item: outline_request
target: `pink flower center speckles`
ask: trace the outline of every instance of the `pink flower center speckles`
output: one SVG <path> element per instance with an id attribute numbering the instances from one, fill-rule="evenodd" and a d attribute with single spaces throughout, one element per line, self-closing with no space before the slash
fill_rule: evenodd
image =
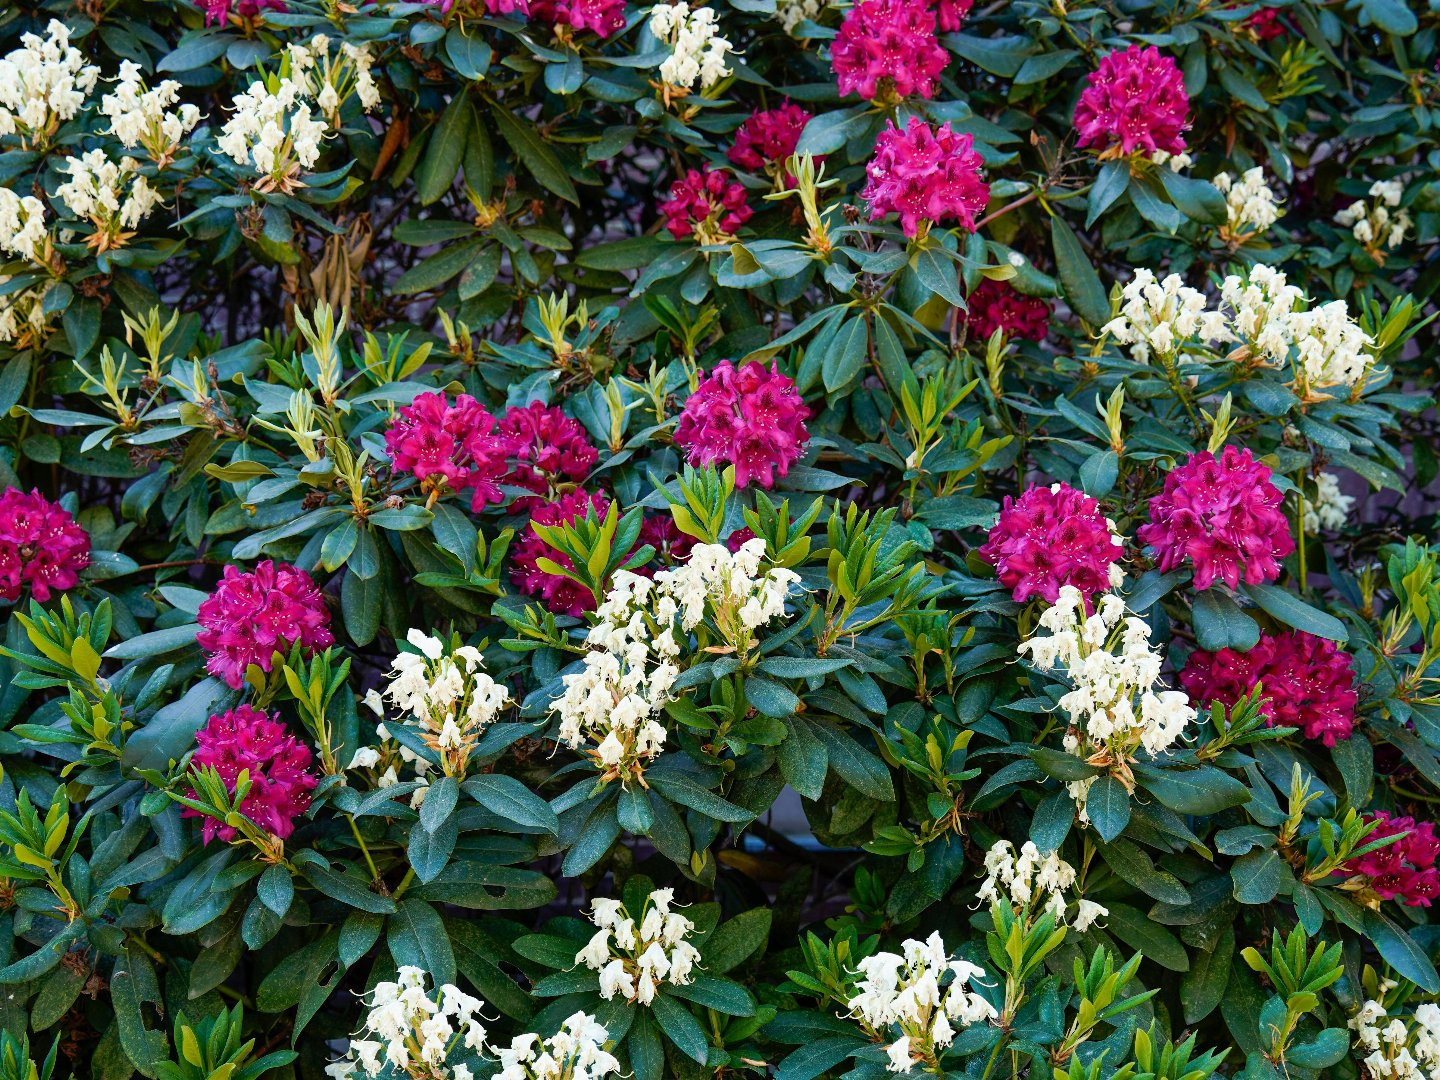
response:
<path id="1" fill-rule="evenodd" d="M 871 205 L 870 220 L 877 220 L 895 212 L 907 237 L 916 237 L 932 223 L 953 219 L 971 231 L 989 199 L 989 187 L 981 174 L 982 158 L 973 148 L 973 138 L 968 134 L 955 134 L 947 123 L 935 129 L 913 115 L 903 133 L 891 123 L 878 136 L 875 153 L 866 168 L 867 183 L 860 196 Z"/>
<path id="2" fill-rule="evenodd" d="M 515 445 L 511 439 L 495 432 L 496 420 L 475 398 L 462 393 L 451 406 L 443 393 L 418 394 L 411 405 L 400 409 L 384 437 L 394 472 L 411 472 L 430 498 L 470 490 L 472 510 L 504 499 L 498 483 L 505 476 Z"/>
<path id="3" fill-rule="evenodd" d="M 1017 499 L 1007 496 L 997 522 L 977 554 L 996 567 L 998 580 L 1012 591 L 1013 599 L 1020 604 L 1035 596 L 1054 604 L 1062 587 L 1072 585 L 1088 599 L 1113 587 L 1112 568 L 1124 551 L 1095 499 L 1064 484 L 1030 487 Z"/>

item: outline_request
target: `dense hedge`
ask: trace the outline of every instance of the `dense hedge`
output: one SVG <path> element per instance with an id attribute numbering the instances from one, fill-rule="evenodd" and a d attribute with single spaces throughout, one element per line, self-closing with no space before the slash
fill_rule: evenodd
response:
<path id="1" fill-rule="evenodd" d="M 499 1077 L 503 1079 L 935 1076 L 1099 1080 L 1440 1077 L 1440 934 L 1428 916 L 1440 886 L 1440 577 L 1432 489 L 1440 459 L 1433 402 L 1440 157 L 1436 14 L 1398 0 L 1281 3 L 910 0 L 747 0 L 641 8 L 622 0 L 21 0 L 0 19 L 0 1078 Z"/>

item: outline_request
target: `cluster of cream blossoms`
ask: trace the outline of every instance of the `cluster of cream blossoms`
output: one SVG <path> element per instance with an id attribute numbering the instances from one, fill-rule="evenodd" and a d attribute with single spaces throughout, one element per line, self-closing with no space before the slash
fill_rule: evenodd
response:
<path id="1" fill-rule="evenodd" d="M 673 889 L 655 889 L 645 900 L 638 923 L 620 900 L 599 898 L 593 901 L 590 920 L 598 929 L 586 946 L 577 953 L 574 961 L 599 973 L 599 991 L 602 998 L 609 1001 L 619 995 L 629 1001 L 649 1006 L 661 984 L 687 985 L 692 979 L 694 968 L 701 955 L 686 939 L 695 929 L 692 921 L 671 909 Z"/>
<path id="2" fill-rule="evenodd" d="M 1440 1006 L 1428 1001 L 1417 1006 L 1410 1017 L 1389 1014 L 1382 998 L 1399 984 L 1385 979 L 1378 985 L 1378 998 L 1367 999 L 1347 1024 L 1355 1034 L 1355 1046 L 1360 1062 L 1373 1080 L 1440 1080 Z"/>
<path id="3" fill-rule="evenodd" d="M 1221 238 L 1238 246 L 1269 230 L 1280 217 L 1280 205 L 1265 178 L 1263 169 L 1257 166 L 1245 171 L 1237 181 L 1224 171 L 1214 177 L 1213 183 L 1226 197 L 1227 221 L 1221 230 Z"/>
<path id="4" fill-rule="evenodd" d="M 479 1053 L 485 1048 L 486 1030 L 478 1020 L 485 1003 L 450 984 L 441 985 L 435 998 L 426 990 L 427 974 L 418 967 L 401 966 L 394 982 L 379 982 L 373 990 L 364 1027 L 364 1038 L 351 1039 L 348 1058 L 331 1064 L 325 1071 L 336 1080 L 352 1078 L 357 1070 L 372 1078 L 378 1076 L 387 1066 L 419 1080 L 436 1080 L 445 1076 L 454 1080 L 471 1080 L 471 1070 L 462 1063 L 448 1065 L 451 1055 L 462 1049 Z"/>
<path id="5" fill-rule="evenodd" d="M 775 16 L 787 34 L 792 34 L 804 21 L 818 21 L 827 6 L 825 0 L 777 0 Z"/>
<path id="6" fill-rule="evenodd" d="M 1040 669 L 1050 671 L 1063 666 L 1072 688 L 1058 702 L 1071 719 L 1064 741 L 1066 750 L 1130 783 L 1129 764 L 1140 749 L 1158 755 L 1173 746 L 1196 716 L 1185 692 L 1164 689 L 1160 680 L 1162 656 L 1150 643 L 1149 628 L 1143 620 L 1127 613 L 1123 599 L 1111 593 L 1098 598 L 1093 613 L 1087 613 L 1085 598 L 1072 586 L 1061 587 L 1057 601 L 1040 616 L 1040 628 L 1048 633 L 1035 635 L 1018 646 Z M 1067 784 L 1082 821 L 1089 821 L 1084 805 L 1093 777 Z"/>
<path id="7" fill-rule="evenodd" d="M 712 8 L 703 6 L 692 9 L 684 0 L 672 4 L 660 3 L 651 8 L 649 27 L 653 35 L 670 48 L 670 54 L 661 64 L 660 77 L 667 86 L 685 90 L 693 89 L 698 81 L 701 89 L 708 89 L 732 73 L 725 58 L 734 51 L 730 40 L 720 36 L 716 13 Z"/>
<path id="8" fill-rule="evenodd" d="M 1335 223 L 1351 229 L 1352 236 L 1374 256 L 1399 246 L 1413 223 L 1405 210 L 1398 210 L 1404 190 L 1404 182 L 1398 180 L 1376 181 L 1371 185 L 1368 194 L 1373 201 L 1357 200 L 1337 213 L 1334 218 Z"/>
<path id="9" fill-rule="evenodd" d="M 152 88 L 144 82 L 140 67 L 126 59 L 121 64 L 119 76 L 112 91 L 102 97 L 100 111 L 110 122 L 109 132 L 128 150 L 141 147 L 157 165 L 163 166 L 174 159 L 185 136 L 195 128 L 200 119 L 199 109 L 193 104 L 179 104 L 180 84 L 173 80 L 164 80 Z"/>
<path id="10" fill-rule="evenodd" d="M 696 545 L 686 563 L 648 579 L 629 572 L 618 572 L 588 636 L 582 670 L 563 676 L 564 691 L 551 708 L 560 718 L 559 741 L 589 756 L 607 779 L 643 780 L 643 768 L 663 751 L 667 732 L 658 717 L 680 672 L 678 660 L 691 635 L 708 616 L 723 645 L 740 656 L 749 650 L 752 632 L 784 614 L 785 596 L 799 577 L 785 568 L 760 569 L 765 552 L 765 542 L 756 537 L 732 554 L 724 545 Z"/>
<path id="11" fill-rule="evenodd" d="M 1344 526 L 1355 501 L 1354 497 L 1344 494 L 1340 489 L 1338 477 L 1330 472 L 1320 472 L 1315 477 L 1316 491 L 1313 496 L 1302 493 L 1303 511 L 1303 526 L 1306 533 L 1314 535 L 1324 531 L 1340 529 Z"/>
<path id="12" fill-rule="evenodd" d="M 63 168 L 70 178 L 57 188 L 55 194 L 77 218 L 88 220 L 94 230 L 86 242 L 99 253 L 122 245 L 162 200 L 140 169 L 140 163 L 132 157 L 122 157 L 118 162 L 111 160 L 103 149 L 97 148 L 66 159 Z"/>
<path id="13" fill-rule="evenodd" d="M 565 1020 L 560 1032 L 544 1040 L 532 1032 L 514 1038 L 509 1048 L 492 1047 L 502 1067 L 493 1080 L 595 1080 L 621 1072 L 618 1060 L 603 1048 L 610 1037 L 607 1029 L 588 1014 L 577 1012 Z"/>
<path id="14" fill-rule="evenodd" d="M 340 124 L 340 108 L 352 93 L 357 97 L 363 110 L 368 113 L 380 104 L 380 91 L 372 73 L 374 60 L 369 47 L 345 41 L 340 43 L 338 52 L 332 52 L 330 39 L 325 35 L 317 35 L 307 44 L 290 43 L 287 47 L 291 79 L 303 85 L 306 93 L 326 116 L 331 126 L 338 128 Z"/>
<path id="15" fill-rule="evenodd" d="M 1043 855 L 1032 841 L 1026 841 L 1018 852 L 1009 841 L 1000 840 L 986 854 L 984 864 L 987 875 L 977 893 L 978 900 L 985 904 L 1006 903 L 1016 908 L 1035 909 L 1051 914 L 1057 923 L 1067 924 L 1083 934 L 1099 918 L 1109 914 L 1108 908 L 1077 895 L 1075 912 L 1069 915 L 1069 893 L 1078 878 L 1075 869 L 1055 852 Z"/>
<path id="16" fill-rule="evenodd" d="M 31 195 L 21 196 L 9 188 L 0 187 L 0 250 L 43 265 L 49 242 L 49 235 L 46 226 L 44 205 L 38 197 Z"/>
<path id="17" fill-rule="evenodd" d="M 1295 385 L 1306 395 L 1334 386 L 1361 388 L 1374 360 L 1370 338 L 1353 319 L 1343 299 L 1311 307 L 1299 288 L 1288 283 L 1283 272 L 1259 263 L 1242 275 L 1228 275 L 1221 284 L 1217 306 L 1201 291 L 1187 286 L 1176 273 L 1159 280 L 1152 271 L 1141 268 L 1123 288 L 1117 315 L 1103 327 L 1139 363 L 1213 359 L 1219 346 L 1234 345 L 1227 358 L 1293 366 Z"/>
<path id="18" fill-rule="evenodd" d="M 21 36 L 21 46 L 0 58 L 0 136 L 18 135 L 29 147 L 44 146 L 63 123 L 79 113 L 97 82 L 100 68 L 85 63 L 84 55 L 69 43 L 69 27 L 57 20 L 50 20 L 43 38 L 33 32 Z"/>
<path id="19" fill-rule="evenodd" d="M 887 1040 L 888 1071 L 909 1073 L 917 1062 L 938 1073 L 938 1054 L 953 1042 L 957 1029 L 997 1018 L 996 1010 L 986 999 L 969 987 L 984 978 L 984 968 L 950 956 L 938 933 L 932 933 L 926 940 L 910 939 L 903 942 L 900 953 L 880 952 L 861 960 L 856 968 L 860 978 L 849 1001 L 850 1015 L 858 1019 L 872 1037 Z M 891 1039 L 895 1028 L 900 1034 Z"/>

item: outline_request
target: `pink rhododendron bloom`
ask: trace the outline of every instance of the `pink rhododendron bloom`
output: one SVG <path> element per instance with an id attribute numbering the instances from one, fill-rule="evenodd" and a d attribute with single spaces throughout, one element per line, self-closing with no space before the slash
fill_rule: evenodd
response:
<path id="1" fill-rule="evenodd" d="M 650 545 L 656 550 L 652 562 L 667 563 L 683 562 L 688 558 L 696 542 L 695 538 L 682 532 L 668 512 L 645 518 L 640 529 L 637 546 Z M 639 571 L 648 575 L 648 569 Z"/>
<path id="2" fill-rule="evenodd" d="M 946 32 L 958 31 L 972 9 L 974 0 L 938 0 L 936 7 L 939 29 Z"/>
<path id="3" fill-rule="evenodd" d="M 768 491 L 773 485 L 777 471 L 782 478 L 804 450 L 809 438 L 804 422 L 812 414 L 790 378 L 754 360 L 738 371 L 729 360 L 717 364 L 686 402 L 673 437 L 692 465 L 734 464 L 737 489 L 756 482 Z"/>
<path id="4" fill-rule="evenodd" d="M 1139 153 L 1151 154 L 1158 150 L 1177 155 L 1185 149 L 1183 133 L 1188 126 L 1189 101 L 1180 70 L 1172 58 L 1151 47 L 1134 46 L 1112 52 L 1103 57 L 1096 71 L 1088 75 L 1088 84 L 1075 107 L 1074 120 L 1080 148 L 1092 147 L 1109 155 Z"/>
<path id="5" fill-rule="evenodd" d="M 285 726 L 262 710 L 243 704 L 228 712 L 212 716 L 196 736 L 197 747 L 191 758 L 191 765 L 214 768 L 233 797 L 240 772 L 247 770 L 250 786 L 240 808 L 242 813 L 261 828 L 282 840 L 294 833 L 294 820 L 308 809 L 312 792 L 317 785 L 317 778 L 308 771 L 313 758 L 310 749 L 287 732 Z M 202 836 L 206 844 L 217 837 L 226 843 L 236 838 L 238 829 L 187 807 L 181 812 L 184 817 L 203 817 Z M 192 788 L 190 798 L 197 797 Z"/>
<path id="6" fill-rule="evenodd" d="M 244 19 L 253 19 L 267 11 L 287 12 L 288 8 L 284 0 L 198 0 L 198 5 L 205 13 L 206 26 L 216 23 L 223 25 L 227 24 L 231 15 Z"/>
<path id="7" fill-rule="evenodd" d="M 1440 873 L 1434 865 L 1440 850 L 1440 842 L 1432 822 L 1416 822 L 1413 818 L 1396 816 L 1382 810 L 1365 816 L 1368 821 L 1379 822 L 1378 826 L 1367 838 L 1367 843 L 1398 835 L 1403 838 L 1360 856 L 1336 872 L 1342 875 L 1362 875 L 1369 878 L 1368 886 L 1383 900 L 1400 899 L 1405 905 L 1429 907 L 1440 890 Z"/>
<path id="8" fill-rule="evenodd" d="M 527 595 L 541 598 L 547 609 L 556 614 L 579 616 L 595 609 L 595 599 L 588 589 L 569 578 L 542 570 L 538 564 L 540 559 L 548 559 L 568 569 L 574 567 L 569 557 L 541 539 L 532 527 L 526 527 L 513 544 L 512 582 Z M 609 507 L 609 500 L 602 492 L 590 493 L 576 489 L 535 510 L 531 516 L 532 524 L 551 526 L 581 520 L 591 508 L 597 518 L 603 518 Z"/>
<path id="9" fill-rule="evenodd" d="M 451 406 L 443 393 L 420 393 L 411 405 L 399 409 L 385 436 L 386 448 L 391 457 L 394 472 L 411 472 L 427 493 L 434 495 L 470 490 L 472 510 L 504 499 L 497 483 L 506 475 L 512 442 L 496 431 L 496 419 L 473 397 L 462 393 Z"/>
<path id="10" fill-rule="evenodd" d="M 832 63 L 841 96 L 855 92 L 867 100 L 898 100 L 913 96 L 929 99 L 935 96 L 938 80 L 950 57 L 936 39 L 937 13 L 920 0 L 859 0 L 848 12 L 832 45 Z"/>
<path id="11" fill-rule="evenodd" d="M 1178 680 L 1198 709 L 1218 701 L 1228 710 L 1259 683 L 1266 700 L 1261 708 L 1270 726 L 1297 727 L 1305 737 L 1331 747 L 1352 735 L 1358 698 L 1350 656 L 1330 640 L 1296 630 L 1274 636 L 1263 635 L 1257 645 L 1244 653 L 1228 648 L 1212 653 L 1201 649 L 1191 654 Z"/>
<path id="12" fill-rule="evenodd" d="M 623 28 L 625 24 L 625 0 L 531 0 L 530 11 L 532 18 L 557 26 L 567 26 L 575 30 L 590 30 L 603 38 Z"/>
<path id="13" fill-rule="evenodd" d="M 997 330 L 1003 330 L 1007 337 L 1041 341 L 1047 336 L 1051 306 L 1041 299 L 1021 294 L 1008 284 L 983 277 L 980 284 L 967 299 L 968 308 L 965 318 L 971 333 L 984 342 Z"/>
<path id="14" fill-rule="evenodd" d="M 598 453 L 580 424 L 557 407 L 548 407 L 539 402 L 532 402 L 527 407 L 512 407 L 499 422 L 499 433 L 511 442 L 511 455 L 518 459 L 505 478 L 506 483 L 525 488 L 540 496 L 549 494 L 553 485 L 566 481 L 575 482 L 584 479 L 598 462 Z M 520 510 L 535 504 L 533 500 L 519 499 L 512 504 L 512 509 Z"/>
<path id="15" fill-rule="evenodd" d="M 891 123 L 878 136 L 875 153 L 866 168 L 868 181 L 860 196 L 871 205 L 870 220 L 875 220 L 896 212 L 907 238 L 920 234 L 923 222 L 957 221 L 970 231 L 989 200 L 989 187 L 981 172 L 982 161 L 969 134 L 955 134 L 947 123 L 935 129 L 913 115 L 903 133 Z"/>
<path id="16" fill-rule="evenodd" d="M 307 572 L 287 564 L 266 560 L 247 573 L 233 565 L 227 566 L 214 592 L 199 606 L 197 643 L 208 655 L 207 670 L 238 690 L 244 683 L 247 667 L 253 663 L 266 673 L 271 670 L 275 651 L 287 653 L 296 643 L 309 653 L 331 646 L 334 640 L 329 628 L 330 616 L 320 592 Z"/>
<path id="17" fill-rule="evenodd" d="M 738 167 L 753 172 L 760 172 L 764 170 L 779 171 L 793 154 L 805 127 L 813 116 L 809 111 L 786 100 L 777 108 L 755 112 L 742 123 L 736 134 L 734 143 L 727 154 L 728 160 Z"/>
<path id="18" fill-rule="evenodd" d="M 1259 9 L 1246 19 L 1245 25 L 1260 41 L 1272 40 L 1288 33 L 1289 28 L 1283 17 L 1283 9 L 1272 7 L 1265 7 Z"/>
<path id="19" fill-rule="evenodd" d="M 753 212 L 747 203 L 745 188 L 724 172 L 713 170 L 707 165 L 699 169 L 691 169 L 671 186 L 669 196 L 659 207 L 667 228 L 677 240 L 693 236 L 702 244 L 722 242 L 749 219 Z"/>
<path id="20" fill-rule="evenodd" d="M 1000 583 L 1012 590 L 1013 599 L 1021 604 L 1035 595 L 1054 604 L 1063 586 L 1072 585 L 1088 599 L 1115 586 L 1124 545 L 1094 499 L 1062 482 L 1049 486 L 1036 485 L 1027 489 L 1018 499 L 1008 496 L 986 543 L 977 551 L 981 558 L 995 566 Z"/>
<path id="21" fill-rule="evenodd" d="M 1251 585 L 1272 581 L 1280 575 L 1280 560 L 1296 549 L 1282 505 L 1282 494 L 1270 480 L 1271 469 L 1252 458 L 1250 450 L 1227 446 L 1219 459 L 1206 450 L 1192 455 L 1166 477 L 1162 492 L 1150 500 L 1150 522 L 1136 530 L 1139 541 L 1153 547 L 1161 572 L 1173 571 L 1189 558 L 1194 568 L 1194 584 L 1197 589 L 1208 589 L 1218 578 L 1234 590 L 1242 580 Z"/>
<path id="22" fill-rule="evenodd" d="M 530 14 L 528 0 L 425 0 L 427 2 L 440 7 L 443 14 L 449 14 L 458 4 L 463 10 L 471 13 L 506 14 L 518 12 L 523 16 Z"/>
<path id="23" fill-rule="evenodd" d="M 16 488 L 7 488 L 0 496 L 0 601 L 15 602 L 28 585 L 34 600 L 47 602 L 53 593 L 68 590 L 78 583 L 79 573 L 89 565 L 91 544 L 89 534 L 76 523 L 69 511 L 47 499 L 36 490 L 28 494 Z"/>

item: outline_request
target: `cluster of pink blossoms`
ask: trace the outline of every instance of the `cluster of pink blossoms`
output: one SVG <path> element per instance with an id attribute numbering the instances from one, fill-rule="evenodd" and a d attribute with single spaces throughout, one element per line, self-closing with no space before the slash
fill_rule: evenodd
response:
<path id="1" fill-rule="evenodd" d="M 659 207 L 667 228 L 677 240 L 693 236 L 702 244 L 724 242 L 754 214 L 747 203 L 745 188 L 724 172 L 712 169 L 707 165 L 699 169 L 691 169 L 671 186 L 669 196 Z"/>
<path id="2" fill-rule="evenodd" d="M 0 496 L 0 601 L 15 602 L 28 585 L 34 599 L 43 603 L 49 600 L 52 594 L 73 588 L 90 560 L 90 537 L 74 520 L 71 514 L 36 491 L 27 494 L 16 488 L 7 488 Z"/>
<path id="3" fill-rule="evenodd" d="M 330 647 L 334 640 L 329 628 L 330 617 L 323 598 L 307 572 L 287 564 L 264 560 L 248 573 L 233 565 L 227 566 L 215 591 L 199 606 L 197 643 L 208 655 L 207 670 L 238 690 L 244 683 L 247 666 L 254 664 L 267 673 L 272 669 L 274 652 L 287 652 L 297 644 L 309 652 Z"/>
<path id="4" fill-rule="evenodd" d="M 241 771 L 248 771 L 250 786 L 240 808 L 242 813 L 261 828 L 283 840 L 294 832 L 294 820 L 306 811 L 318 779 L 308 771 L 313 756 L 308 748 L 287 732 L 284 725 L 261 710 L 243 704 L 228 712 L 212 716 L 196 736 L 197 748 L 191 757 L 191 765 L 214 768 L 232 797 Z M 237 828 L 186 807 L 181 816 L 205 818 L 202 831 L 204 844 L 218 837 L 226 843 L 236 838 Z"/>
<path id="5" fill-rule="evenodd" d="M 589 590 L 569 578 L 546 571 L 539 566 L 539 560 L 548 559 L 568 569 L 574 568 L 570 558 L 546 542 L 528 526 L 516 540 L 512 548 L 512 581 L 524 594 L 541 598 L 550 611 L 577 617 L 595 609 L 595 600 Z M 530 518 L 532 523 L 547 526 L 571 523 L 582 518 L 592 509 L 596 518 L 603 518 L 609 507 L 609 499 L 601 492 L 589 493 L 577 488 L 534 510 Z"/>
<path id="6" fill-rule="evenodd" d="M 498 482 L 507 472 L 512 441 L 495 432 L 496 420 L 482 404 L 468 394 L 460 394 L 452 406 L 444 394 L 431 392 L 418 395 L 411 405 L 399 409 L 384 438 L 395 472 L 411 472 L 424 490 L 432 494 L 456 493 L 470 489 L 472 509 L 481 509 L 485 504 L 503 501 Z"/>
<path id="7" fill-rule="evenodd" d="M 737 167 L 753 172 L 769 169 L 779 171 L 794 153 L 799 140 L 812 115 L 809 111 L 786 100 L 777 108 L 755 112 L 742 123 L 736 134 L 734 143 L 727 153 L 728 160 Z"/>
<path id="8" fill-rule="evenodd" d="M 1137 530 L 1138 540 L 1154 548 L 1160 570 L 1167 573 L 1191 559 L 1196 589 L 1210 588 L 1218 578 L 1234 590 L 1242 579 L 1252 586 L 1274 580 L 1280 573 L 1279 561 L 1296 549 L 1282 506 L 1282 494 L 1270 480 L 1271 470 L 1253 458 L 1249 450 L 1227 445 L 1218 459 L 1206 450 L 1192 455 L 1166 477 L 1162 492 L 1150 500 L 1150 522 Z"/>
<path id="9" fill-rule="evenodd" d="M 914 96 L 934 98 L 939 78 L 950 56 L 936 41 L 937 14 L 922 0 L 858 0 L 847 14 L 832 45 L 832 64 L 841 96 L 855 92 L 867 100 L 896 100 Z"/>
<path id="10" fill-rule="evenodd" d="M 935 129 L 913 115 L 903 133 L 891 123 L 878 136 L 875 153 L 866 167 L 867 183 L 860 196 L 871 205 L 870 220 L 877 220 L 889 213 L 898 213 L 905 236 L 913 238 L 920 233 L 923 224 L 953 219 L 972 232 L 989 199 L 989 187 L 982 175 L 982 157 L 974 150 L 972 135 L 953 133 L 948 122 Z"/>
<path id="11" fill-rule="evenodd" d="M 1382 810 L 1367 816 L 1367 820 L 1379 823 L 1378 828 L 1369 835 L 1367 843 L 1404 833 L 1403 838 L 1366 854 L 1353 861 L 1336 873 L 1369 877 L 1369 887 L 1384 900 L 1400 898 L 1405 905 L 1429 907 L 1440 890 L 1440 871 L 1435 866 L 1440 847 L 1434 824 L 1430 822 L 1416 822 L 1412 817 L 1397 817 Z"/>
<path id="12" fill-rule="evenodd" d="M 790 378 L 753 360 L 738 371 L 729 360 L 719 363 L 686 401 L 674 435 L 675 443 L 684 450 L 691 465 L 733 464 L 737 489 L 755 482 L 767 490 L 773 486 L 776 475 L 783 477 L 803 453 L 809 437 L 804 421 L 812 414 Z"/>
<path id="13" fill-rule="evenodd" d="M 623 28 L 625 0 L 426 0 L 440 7 L 443 13 L 449 14 L 457 5 L 465 11 L 476 11 L 492 14 L 518 14 L 557 27 L 568 27 L 577 31 L 590 30 L 603 37 Z"/>
<path id="14" fill-rule="evenodd" d="M 1123 553 L 1123 542 L 1114 532 L 1096 500 L 1066 484 L 1060 483 L 1049 486 L 1031 486 L 1017 499 L 1006 495 L 999 517 L 977 554 L 996 568 L 999 581 L 1012 591 L 1013 599 L 1020 604 L 1037 595 L 1052 605 L 1057 601 L 1062 586 L 1073 586 L 1088 599 L 1117 585 L 1118 561 Z"/>
<path id="15" fill-rule="evenodd" d="M 509 442 L 508 453 L 517 459 L 505 479 L 507 483 L 530 490 L 538 497 L 547 495 L 556 482 L 579 481 L 585 478 L 598 462 L 598 453 L 580 424 L 557 407 L 533 402 L 523 408 L 513 406 L 499 422 L 499 433 Z M 510 508 L 519 511 L 535 505 L 536 499 L 517 499 Z"/>
<path id="16" fill-rule="evenodd" d="M 241 19 L 250 20 L 268 11 L 283 13 L 289 11 L 285 0 L 198 0 L 198 5 L 205 13 L 206 26 L 218 23 L 223 26 L 227 24 L 232 14 Z"/>
<path id="17" fill-rule="evenodd" d="M 971 333 L 984 342 L 997 330 L 1002 330 L 1008 337 L 1040 341 L 1044 340 L 1048 333 L 1050 306 L 1043 300 L 1021 294 L 1005 282 L 984 278 L 967 299 L 968 308 L 965 318 Z"/>
<path id="18" fill-rule="evenodd" d="M 1244 653 L 1227 648 L 1214 653 L 1198 650 L 1191 654 L 1177 679 L 1198 708 L 1218 701 L 1228 710 L 1259 683 L 1267 699 L 1261 707 L 1270 726 L 1296 727 L 1308 739 L 1321 741 L 1327 748 L 1352 736 L 1358 699 L 1350 657 L 1333 642 L 1301 631 L 1262 636 L 1256 646 Z"/>
<path id="19" fill-rule="evenodd" d="M 974 0 L 938 0 L 936 7 L 939 29 L 945 32 L 958 31 L 973 7 Z"/>
<path id="20" fill-rule="evenodd" d="M 1177 155 L 1185 149 L 1183 134 L 1189 123 L 1189 101 L 1180 70 L 1173 59 L 1152 47 L 1133 46 L 1107 54 L 1088 78 L 1088 84 L 1079 99 L 1073 116 L 1079 147 L 1126 155 L 1139 151 L 1150 155 L 1158 150 Z"/>
<path id="21" fill-rule="evenodd" d="M 676 563 L 685 561 L 689 556 L 696 542 L 695 538 L 681 532 L 668 512 L 645 518 L 638 536 L 637 546 L 650 545 L 655 549 L 655 558 L 665 563 Z M 653 571 L 647 566 L 634 571 L 649 577 Z"/>

